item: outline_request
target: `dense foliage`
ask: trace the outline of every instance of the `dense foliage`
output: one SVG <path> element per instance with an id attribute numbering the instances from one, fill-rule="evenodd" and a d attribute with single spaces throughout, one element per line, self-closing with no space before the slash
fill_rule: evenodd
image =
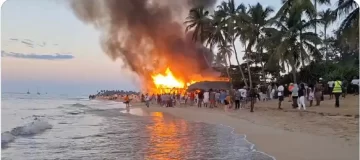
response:
<path id="1" fill-rule="evenodd" d="M 338 7 L 334 10 L 327 9 L 323 11 L 317 11 L 317 5 L 330 5 L 330 0 L 315 0 L 315 2 L 308 0 L 282 0 L 282 5 L 272 18 L 269 15 L 275 11 L 270 7 L 264 7 L 259 3 L 245 7 L 248 5 L 241 4 L 237 6 L 233 0 L 229 0 L 221 3 L 214 11 L 209 11 L 203 7 L 191 9 L 185 23 L 187 26 L 186 31 L 193 30 L 194 32 L 193 37 L 194 41 L 199 41 L 211 48 L 217 47 L 218 52 L 215 58 L 214 65 L 221 68 L 223 66 L 224 75 L 230 77 L 232 84 L 237 88 L 243 85 L 251 87 L 255 84 L 262 83 L 269 77 L 281 83 L 300 82 L 313 83 L 321 77 L 325 80 L 333 80 L 338 77 L 350 81 L 355 76 L 359 76 L 359 52 L 358 48 L 359 36 L 359 7 L 354 0 L 337 0 Z M 328 27 L 336 21 L 340 21 L 341 26 L 329 34 Z M 235 47 L 235 41 L 240 41 L 245 47 L 245 51 L 237 51 Z M 239 52 L 245 52 L 244 59 L 246 63 L 240 64 L 239 59 Z M 237 61 L 236 65 L 230 63 L 230 59 L 233 55 Z M 282 77 L 280 73 L 286 71 L 290 72 Z"/>

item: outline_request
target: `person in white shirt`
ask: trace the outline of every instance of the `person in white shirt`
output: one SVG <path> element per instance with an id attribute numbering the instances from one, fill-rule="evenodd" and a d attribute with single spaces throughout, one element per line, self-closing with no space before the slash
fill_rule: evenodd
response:
<path id="1" fill-rule="evenodd" d="M 209 101 L 209 92 L 207 91 L 205 92 L 204 93 L 204 100 L 203 101 L 204 107 L 208 107 Z"/>
<path id="2" fill-rule="evenodd" d="M 280 86 L 279 84 L 277 90 L 278 92 L 277 91 L 279 101 L 278 105 L 278 109 L 282 109 L 281 106 L 281 104 L 284 99 L 284 86 L 280 84 Z"/>
<path id="3" fill-rule="evenodd" d="M 330 81 L 326 84 L 328 84 L 328 92 L 330 96 L 330 101 L 333 97 L 333 93 L 332 92 L 334 84 L 334 81 Z"/>
<path id="4" fill-rule="evenodd" d="M 240 109 L 244 108 L 244 105 L 245 107 L 247 100 L 246 102 L 247 96 L 247 92 L 246 87 L 240 89 L 237 91 L 239 91 L 241 96 L 240 103 Z"/>
<path id="5" fill-rule="evenodd" d="M 145 96 L 145 103 L 148 108 L 149 108 L 150 101 L 151 99 L 149 95 L 147 93 Z"/>

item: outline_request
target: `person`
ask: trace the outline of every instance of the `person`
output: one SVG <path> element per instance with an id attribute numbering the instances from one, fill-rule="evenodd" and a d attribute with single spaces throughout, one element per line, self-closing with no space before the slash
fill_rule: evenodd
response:
<path id="1" fill-rule="evenodd" d="M 240 96 L 241 94 L 240 103 L 240 108 L 244 108 L 245 105 L 247 101 L 247 90 L 245 85 L 241 90 L 240 88 Z"/>
<path id="2" fill-rule="evenodd" d="M 293 84 L 293 87 L 291 93 L 292 91 L 292 101 L 293 103 L 292 104 L 293 108 L 297 108 L 298 106 L 297 100 L 298 98 L 298 89 L 299 89 L 297 84 Z"/>
<path id="3" fill-rule="evenodd" d="M 322 92 L 323 88 L 321 83 L 318 81 L 315 86 L 314 93 L 315 91 L 315 95 L 316 105 L 314 106 L 319 106 L 321 101 Z"/>
<path id="4" fill-rule="evenodd" d="M 130 100 L 128 95 L 126 95 L 124 99 L 124 104 L 125 102 L 127 108 L 128 107 L 130 106 Z"/>
<path id="5" fill-rule="evenodd" d="M 241 95 L 240 90 L 241 89 L 235 91 L 235 109 L 239 109 L 240 107 L 240 103 Z"/>
<path id="6" fill-rule="evenodd" d="M 357 77 L 353 77 L 355 78 L 351 81 L 351 86 L 354 93 L 354 96 L 359 94 L 359 79 Z"/>
<path id="7" fill-rule="evenodd" d="M 288 102 L 292 102 L 292 90 L 294 86 L 293 83 L 290 83 L 288 88 L 289 94 L 289 98 Z"/>
<path id="8" fill-rule="evenodd" d="M 215 93 L 211 88 L 209 91 L 210 93 L 209 94 L 210 108 L 211 108 L 215 107 L 216 101 L 215 103 L 216 100 Z"/>
<path id="9" fill-rule="evenodd" d="M 305 99 L 305 93 L 306 93 L 304 84 L 302 83 L 301 83 L 299 88 L 298 91 L 298 98 L 299 96 L 298 100 L 297 104 L 298 102 L 298 109 L 299 111 L 302 107 L 305 111 L 306 110 Z"/>
<path id="10" fill-rule="evenodd" d="M 208 91 L 205 91 L 204 94 L 204 101 L 203 99 L 204 107 L 206 107 L 207 109 L 209 102 L 209 100 L 210 96 L 209 98 L 210 95 Z"/>
<path id="11" fill-rule="evenodd" d="M 278 105 L 278 109 L 282 109 L 281 106 L 281 104 L 284 99 L 284 90 L 285 90 L 283 85 L 279 84 L 281 85 L 278 85 L 277 91 L 278 89 L 278 97 L 279 101 Z"/>
<path id="12" fill-rule="evenodd" d="M 225 94 L 226 96 L 224 100 L 225 108 L 226 109 L 232 108 L 231 107 L 231 98 L 230 94 L 226 94 L 226 91 Z"/>
<path id="13" fill-rule="evenodd" d="M 217 90 L 215 94 L 216 107 L 215 105 L 216 108 L 218 104 L 219 105 L 221 103 L 220 98 L 220 92 Z"/>
<path id="14" fill-rule="evenodd" d="M 330 81 L 326 84 L 328 84 L 328 91 L 330 98 L 329 97 L 330 101 L 333 97 L 333 93 L 332 92 L 334 85 L 334 81 Z"/>
<path id="15" fill-rule="evenodd" d="M 224 104 L 224 101 L 226 97 L 226 92 L 222 90 L 220 93 L 220 103 L 223 104 Z"/>
<path id="16" fill-rule="evenodd" d="M 149 95 L 148 96 L 148 92 L 145 96 L 145 104 L 147 107 L 148 109 L 149 107 L 149 106 L 151 99 Z"/>
<path id="17" fill-rule="evenodd" d="M 310 104 L 309 107 L 311 107 L 313 103 L 313 101 L 315 97 L 314 89 L 313 85 L 310 85 L 308 89 L 309 91 L 308 95 L 308 99 Z"/>
<path id="18" fill-rule="evenodd" d="M 270 83 L 269 82 L 267 89 L 267 99 L 270 100 L 272 99 L 271 93 L 272 89 L 272 87 Z"/>
<path id="19" fill-rule="evenodd" d="M 204 93 L 202 89 L 198 94 L 198 100 L 197 104 L 200 109 L 202 106 L 202 105 L 204 98 Z"/>
<path id="20" fill-rule="evenodd" d="M 342 82 L 339 77 L 337 77 L 335 82 L 334 83 L 334 87 L 332 91 L 332 92 L 335 96 L 335 107 L 338 108 L 340 104 L 339 103 L 339 98 L 342 93 Z"/>
<path id="21" fill-rule="evenodd" d="M 194 104 L 195 97 L 195 93 L 193 92 L 191 92 L 190 95 L 190 105 L 193 106 Z"/>
<path id="22" fill-rule="evenodd" d="M 348 83 L 346 79 L 344 79 L 342 83 L 342 97 L 345 98 L 347 94 Z"/>

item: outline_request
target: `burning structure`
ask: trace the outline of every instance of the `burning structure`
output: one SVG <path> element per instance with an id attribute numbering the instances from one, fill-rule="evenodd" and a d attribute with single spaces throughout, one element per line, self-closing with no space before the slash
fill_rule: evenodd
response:
<path id="1" fill-rule="evenodd" d="M 214 56 L 210 49 L 204 47 L 201 43 L 197 43 L 192 40 L 192 33 L 185 33 L 184 21 L 190 9 L 197 6 L 212 7 L 217 0 L 119 0 L 70 0 L 70 5 L 75 15 L 82 21 L 87 24 L 91 24 L 102 33 L 101 40 L 101 44 L 104 51 L 113 60 L 120 59 L 124 62 L 124 67 L 136 73 L 140 78 L 142 82 L 142 88 L 149 92 L 169 92 L 173 88 L 184 89 L 190 84 L 199 81 L 208 80 L 206 81 L 217 80 L 220 74 L 215 74 L 211 69 L 211 65 Z"/>

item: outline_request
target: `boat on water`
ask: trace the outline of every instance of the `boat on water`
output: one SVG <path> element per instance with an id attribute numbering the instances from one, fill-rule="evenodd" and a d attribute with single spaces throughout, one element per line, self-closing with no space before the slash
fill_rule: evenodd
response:
<path id="1" fill-rule="evenodd" d="M 40 93 L 37 88 L 37 94 L 40 95 Z"/>
<path id="2" fill-rule="evenodd" d="M 28 89 L 27 94 L 30 94 L 29 90 Z"/>

